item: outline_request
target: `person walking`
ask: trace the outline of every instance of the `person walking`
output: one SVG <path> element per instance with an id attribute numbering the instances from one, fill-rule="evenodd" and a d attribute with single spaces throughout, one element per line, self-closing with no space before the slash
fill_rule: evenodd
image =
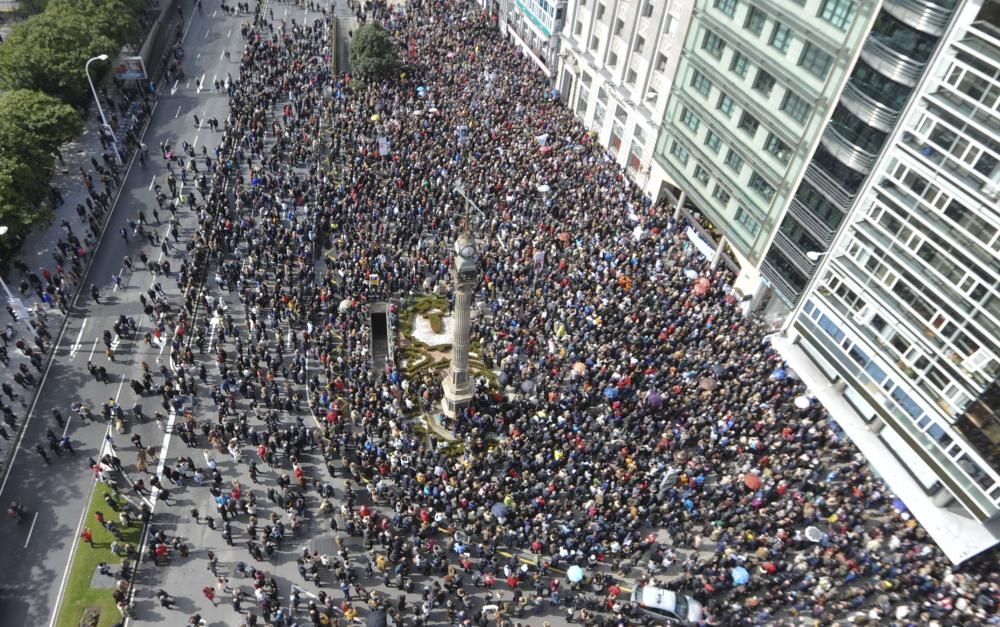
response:
<path id="1" fill-rule="evenodd" d="M 83 541 L 90 545 L 92 548 L 96 548 L 93 541 L 93 536 L 92 532 L 88 527 L 84 527 L 81 533 L 81 537 Z"/>
<path id="2" fill-rule="evenodd" d="M 35 449 L 45 462 L 46 464 L 50 464 L 50 460 L 48 456 L 44 447 L 40 444 L 36 444 Z"/>

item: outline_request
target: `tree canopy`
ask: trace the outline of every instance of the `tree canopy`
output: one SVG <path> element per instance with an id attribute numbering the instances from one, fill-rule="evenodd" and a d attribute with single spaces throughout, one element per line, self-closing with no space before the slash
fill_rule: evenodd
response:
<path id="1" fill-rule="evenodd" d="M 75 12 L 57 7 L 51 7 L 42 13 L 33 16 L 14 27 L 5 42 L 0 45 L 0 89 L 29 89 L 38 90 L 60 98 L 68 103 L 82 106 L 88 101 L 88 88 L 83 66 L 89 58 L 102 54 L 114 55 L 118 48 L 117 43 Z"/>
<path id="2" fill-rule="evenodd" d="M 0 93 L 0 195 L 0 223 L 18 232 L 35 223 L 47 221 L 50 213 L 41 203 L 46 197 L 53 164 L 53 153 L 62 144 L 75 138 L 82 130 L 82 120 L 73 108 L 46 94 L 27 90 L 14 90 Z"/>
<path id="3" fill-rule="evenodd" d="M 356 31 L 351 42 L 349 59 L 352 71 L 366 77 L 379 78 L 388 78 L 396 73 L 400 65 L 400 61 L 397 50 L 388 32 L 381 25 L 374 23 L 366 23 Z"/>

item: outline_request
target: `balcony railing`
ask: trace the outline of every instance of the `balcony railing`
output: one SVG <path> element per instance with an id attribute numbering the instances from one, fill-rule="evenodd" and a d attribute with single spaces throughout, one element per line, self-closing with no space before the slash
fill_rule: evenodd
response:
<path id="1" fill-rule="evenodd" d="M 816 162 L 812 162 L 806 167 L 805 177 L 830 200 L 837 206 L 846 213 L 852 205 L 855 195 L 846 190 L 832 177 L 828 174 Z"/>
<path id="2" fill-rule="evenodd" d="M 899 117 L 899 112 L 889 107 L 866 94 L 851 81 L 848 81 L 842 94 L 840 102 L 852 113 L 867 124 L 875 128 L 888 133 L 892 131 Z"/>
<path id="3" fill-rule="evenodd" d="M 845 165 L 862 174 L 869 173 L 878 156 L 859 147 L 839 133 L 832 125 L 828 125 L 821 138 L 821 142 L 826 149 Z"/>
<path id="4" fill-rule="evenodd" d="M 877 36 L 869 36 L 862 50 L 861 56 L 871 67 L 888 78 L 910 87 L 915 86 L 923 72 L 925 64 L 914 60 L 894 50 L 887 45 L 878 40 Z"/>
<path id="5" fill-rule="evenodd" d="M 917 30 L 936 36 L 940 36 L 944 33 L 953 11 L 937 4 L 924 0 L 887 0 L 883 5 L 883 10 L 899 20 Z"/>

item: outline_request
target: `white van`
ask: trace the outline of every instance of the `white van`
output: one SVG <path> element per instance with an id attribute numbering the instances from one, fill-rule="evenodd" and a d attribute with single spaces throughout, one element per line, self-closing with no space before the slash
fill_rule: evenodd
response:
<path id="1" fill-rule="evenodd" d="M 640 586 L 633 590 L 631 600 L 639 606 L 642 611 L 651 616 L 661 619 L 665 619 L 667 623 L 696 624 L 703 622 L 703 609 L 701 603 L 690 596 L 663 588 L 652 586 Z"/>

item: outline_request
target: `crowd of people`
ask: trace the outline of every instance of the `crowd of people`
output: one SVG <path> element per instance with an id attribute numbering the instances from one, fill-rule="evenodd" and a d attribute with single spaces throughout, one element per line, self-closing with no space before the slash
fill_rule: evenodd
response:
<path id="1" fill-rule="evenodd" d="M 184 443 L 231 456 L 240 474 L 225 478 L 214 455 L 166 464 L 171 482 L 210 490 L 220 518 L 191 515 L 245 548 L 250 565 L 269 558 L 308 516 L 322 518 L 338 538 L 329 555 L 306 549 L 297 564 L 305 586 L 328 580 L 343 592 L 303 602 L 295 589 L 284 604 L 272 576 L 242 562 L 236 568 L 253 579 L 254 600 L 226 584 L 203 591 L 207 601 L 227 590 L 246 623 L 287 621 L 303 603 L 313 625 L 380 610 L 395 613 L 404 624 L 541 624 L 529 614 L 558 611 L 585 625 L 635 625 L 643 614 L 621 589 L 658 583 L 698 598 L 713 625 L 860 622 L 900 625 L 994 623 L 1000 586 L 994 555 L 953 568 L 815 404 L 802 409 L 793 400 L 805 392 L 796 380 L 774 375 L 783 365 L 758 322 L 742 314 L 726 268 L 714 268 L 691 247 L 668 202 L 650 202 L 563 104 L 546 79 L 499 34 L 494 18 L 464 1 L 411 1 L 404 7 L 375 2 L 354 7 L 359 19 L 386 24 L 400 49 L 416 48 L 398 76 L 380 80 L 331 73 L 328 21 L 277 20 L 258 3 L 241 32 L 246 40 L 238 77 L 227 84 L 231 111 L 214 158 L 188 159 L 181 168 L 204 161 L 202 200 L 188 199 L 200 222 L 176 279 L 185 297 L 175 319 L 165 409 L 207 381 L 216 416 L 204 416 L 207 403 L 178 422 Z M 393 358 L 377 373 L 371 367 L 367 308 L 378 301 L 390 301 L 394 331 L 400 307 L 426 291 L 449 294 L 450 243 L 470 223 L 458 183 L 488 217 L 472 227 L 483 244 L 474 331 L 479 358 L 496 377 L 479 376 L 473 404 L 446 427 L 464 444 L 458 452 L 413 427 L 417 413 L 439 414 L 442 371 L 411 369 Z M 401 589 L 393 603 L 365 589 L 366 577 Z M 582 583 L 559 576 L 572 565 L 586 570 Z M 337 534 L 363 538 L 360 551 Z M 160 589 L 161 605 L 171 607 L 172 596 Z M 202 361 L 214 355 L 209 376 Z"/>

